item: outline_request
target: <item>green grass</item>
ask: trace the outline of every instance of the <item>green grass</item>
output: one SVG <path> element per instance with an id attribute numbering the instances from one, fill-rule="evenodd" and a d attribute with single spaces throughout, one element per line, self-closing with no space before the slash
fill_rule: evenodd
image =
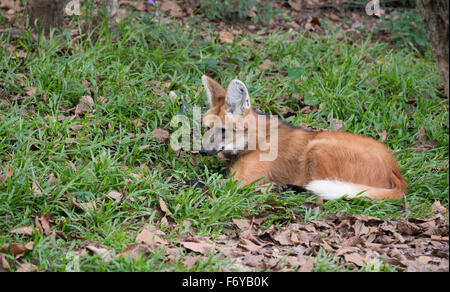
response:
<path id="1" fill-rule="evenodd" d="M 0 176 L 11 165 L 15 174 L 4 184 L 0 183 L 0 246 L 6 243 L 34 241 L 34 249 L 23 256 L 23 261 L 35 264 L 41 271 L 65 271 L 68 262 L 67 255 L 88 243 L 100 243 L 117 253 L 135 242 L 135 235 L 147 225 L 159 221 L 159 197 L 166 202 L 178 227 L 167 231 L 167 240 L 175 240 L 178 232 L 186 232 L 181 225 L 184 220 L 189 220 L 198 233 L 212 236 L 230 229 L 231 219 L 242 217 L 243 210 L 255 214 L 271 209 L 274 201 L 280 206 L 272 211 L 264 226 L 283 225 L 296 220 L 324 219 L 327 212 L 362 213 L 383 218 L 403 218 L 427 216 L 435 199 L 448 208 L 448 169 L 437 171 L 448 159 L 448 99 L 441 99 L 435 88 L 439 87 L 439 76 L 431 56 L 421 57 L 406 49 L 395 51 L 388 50 L 385 44 L 368 41 L 351 45 L 332 36 L 306 36 L 275 32 L 265 36 L 236 37 L 232 44 L 220 45 L 213 34 L 207 30 L 208 38 L 200 33 L 199 24 L 188 27 L 155 23 L 151 18 L 132 16 L 123 22 L 116 35 L 101 29 L 98 40 L 71 41 L 68 34 L 32 41 L 30 35 L 24 34 L 14 46 L 14 52 L 26 51 L 26 58 L 11 59 L 11 41 L 5 34 L 0 37 L 0 83 L 7 93 L 25 95 L 21 88 L 38 87 L 38 93 L 18 102 L 0 101 Z M 287 119 L 295 125 L 305 122 L 315 127 L 328 128 L 333 119 L 343 120 L 343 130 L 379 139 L 378 133 L 386 130 L 386 144 L 392 150 L 409 184 L 409 193 L 405 200 L 378 202 L 360 199 L 351 201 L 341 200 L 326 202 L 317 213 L 300 205 L 314 202 L 314 198 L 288 192 L 277 194 L 260 194 L 251 186 L 240 188 L 230 180 L 221 181 L 226 175 L 225 167 L 217 157 L 203 157 L 189 153 L 180 154 L 153 139 L 149 133 L 157 127 L 175 131 L 169 125 L 170 120 L 185 109 L 189 117 L 194 106 L 206 107 L 205 94 L 198 89 L 202 74 L 211 75 L 225 85 L 235 77 L 247 83 L 254 105 L 264 112 L 277 114 L 282 107 L 297 114 Z M 182 253 L 173 263 L 164 258 L 161 250 L 155 249 L 150 258 L 137 260 L 115 259 L 108 263 L 89 253 L 80 256 L 80 269 L 86 271 L 185 271 Z M 32 237 L 8 233 L 14 228 L 34 225 L 34 217 L 52 213 L 55 224 L 51 228 L 63 231 L 65 239 L 36 233 Z M 217 271 L 232 265 L 231 261 L 218 255 L 209 255 L 208 259 L 198 262 L 192 270 Z M 96 103 L 95 109 L 79 119 L 67 110 L 75 107 L 83 95 L 91 95 Z M 422 152 L 410 151 L 416 145 L 419 127 L 424 127 L 428 139 L 438 141 L 438 145 Z M 208 185 L 212 203 L 201 190 L 181 185 L 182 179 L 199 179 Z M 341 270 L 328 254 L 318 258 L 317 270 Z M 304 93 L 304 102 L 320 107 L 318 112 L 302 115 L 298 95 Z M 73 206 L 73 199 L 80 203 L 96 200 L 97 210 L 83 211 Z M 120 191 L 127 200 L 117 201 L 105 196 L 112 190 Z M 259 70 L 259 65 L 269 58 L 273 63 L 272 70 Z M 169 90 L 174 90 L 182 99 L 176 102 L 168 98 Z M 33 181 L 42 188 L 42 195 L 35 196 L 32 190 Z M 138 128 L 131 122 L 137 118 L 145 125 Z M 108 98 L 109 102 L 103 105 L 98 100 L 99 95 Z M 139 150 L 142 145 L 151 145 L 153 149 Z M 71 129 L 76 123 L 84 126 L 79 130 Z M 90 88 L 84 86 L 82 80 L 89 81 Z M 62 120 L 48 118 L 64 115 Z M 409 202 L 409 214 L 403 207 Z M 131 173 L 140 174 L 140 178 L 134 178 Z M 52 174 L 58 182 L 48 178 Z M 170 87 L 161 86 L 170 81 Z"/>

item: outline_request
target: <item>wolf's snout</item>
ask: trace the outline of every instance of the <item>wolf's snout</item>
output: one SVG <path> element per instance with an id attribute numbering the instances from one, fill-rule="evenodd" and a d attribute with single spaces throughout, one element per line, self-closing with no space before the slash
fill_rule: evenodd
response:
<path id="1" fill-rule="evenodd" d="M 200 148 L 202 149 L 198 152 L 202 155 L 211 156 L 217 153 L 219 151 L 215 150 L 207 150 L 203 148 Z"/>

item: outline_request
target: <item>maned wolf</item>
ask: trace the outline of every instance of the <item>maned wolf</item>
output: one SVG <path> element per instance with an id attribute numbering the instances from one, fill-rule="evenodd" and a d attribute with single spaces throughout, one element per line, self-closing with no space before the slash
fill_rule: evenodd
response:
<path id="1" fill-rule="evenodd" d="M 226 90 L 215 81 L 206 76 L 202 76 L 202 80 L 210 106 L 203 118 L 203 125 L 207 128 L 202 144 L 201 154 L 212 155 L 222 151 L 227 156 L 232 158 L 229 168 L 229 173 L 234 175 L 234 179 L 239 180 L 245 185 L 259 179 L 258 185 L 265 185 L 271 183 L 278 185 L 293 185 L 302 187 L 328 200 L 336 199 L 341 197 L 350 198 L 362 196 L 377 200 L 385 199 L 390 200 L 402 198 L 407 192 L 407 184 L 393 156 L 383 144 L 371 138 L 343 132 L 309 132 L 280 122 L 275 118 L 269 118 L 251 108 L 250 98 L 246 86 L 239 80 L 233 79 Z"/>

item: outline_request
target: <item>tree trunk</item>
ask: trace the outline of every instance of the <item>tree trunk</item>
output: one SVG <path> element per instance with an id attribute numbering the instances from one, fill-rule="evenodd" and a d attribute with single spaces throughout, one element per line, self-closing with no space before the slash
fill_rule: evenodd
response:
<path id="1" fill-rule="evenodd" d="M 449 0 L 416 0 L 416 4 L 422 18 L 424 26 L 427 32 L 427 37 L 430 44 L 432 54 L 433 54 L 444 85 L 447 96 L 449 96 Z"/>
<path id="2" fill-rule="evenodd" d="M 118 15 L 119 5 L 118 0 L 108 0 L 107 3 L 109 9 L 108 24 L 109 28 L 111 28 L 116 25 L 116 20 Z"/>
<path id="3" fill-rule="evenodd" d="M 44 29 L 47 36 L 51 28 L 55 28 L 62 27 L 64 18 L 63 12 L 65 1 L 63 0 L 29 0 L 26 9 L 26 13 L 29 17 L 30 25 L 37 25 L 39 29 Z"/>

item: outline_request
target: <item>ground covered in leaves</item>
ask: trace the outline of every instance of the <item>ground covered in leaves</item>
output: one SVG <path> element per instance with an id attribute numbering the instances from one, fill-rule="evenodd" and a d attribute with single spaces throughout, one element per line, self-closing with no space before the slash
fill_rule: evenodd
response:
<path id="1" fill-rule="evenodd" d="M 0 56 L 0 271 L 383 271 L 448 271 L 448 99 L 444 94 L 432 56 L 406 48 L 394 49 L 392 38 L 387 42 L 368 31 L 351 29 L 360 13 L 353 10 L 339 12 L 313 0 L 311 5 L 322 5 L 321 13 L 301 21 L 293 0 L 278 8 L 285 12 L 266 25 L 253 25 L 207 20 L 201 15 L 189 13 L 186 1 L 175 1 L 180 9 L 160 6 L 160 14 L 146 1 L 122 1 L 122 20 L 112 31 L 101 25 L 86 30 L 82 19 L 67 19 L 66 31 L 46 38 L 14 23 L 16 14 L 6 5 L 17 2 L 0 0 L 1 17 Z M 232 78 L 240 78 L 248 85 L 252 102 L 261 110 L 302 128 L 354 132 L 384 142 L 393 152 L 409 185 L 409 193 L 404 199 L 386 202 L 363 199 L 318 202 L 313 195 L 290 190 L 260 193 L 254 186 L 240 187 L 226 176 L 224 164 L 218 157 L 203 157 L 190 150 L 174 151 L 169 145 L 170 133 L 178 129 L 169 124 L 173 117 L 182 113 L 192 120 L 193 106 L 207 107 L 200 77 L 205 73 L 226 85 Z M 202 187 L 185 184 L 188 180 L 202 182 Z M 378 24 L 374 15 L 368 23 Z M 343 26 L 334 30 L 333 22 Z M 317 10 L 303 7 L 313 14 Z M 351 21 L 343 20 L 348 13 Z"/>
<path id="2" fill-rule="evenodd" d="M 267 216 L 253 216 L 249 219 L 234 219 L 230 224 L 231 230 L 215 236 L 200 236 L 186 223 L 188 232 L 178 235 L 175 240 L 168 240 L 166 232 L 150 224 L 137 234 L 135 243 L 116 253 L 100 242 L 86 242 L 73 251 L 72 256 L 79 257 L 89 253 L 96 255 L 107 264 L 114 258 L 128 258 L 137 261 L 143 257 L 150 257 L 158 250 L 161 257 L 157 262 L 166 261 L 181 264 L 188 270 L 209 262 L 209 255 L 214 254 L 232 261 L 230 265 L 221 267 L 220 271 L 297 271 L 301 272 L 318 271 L 398 271 L 421 272 L 449 271 L 449 237 L 448 222 L 444 217 L 446 209 L 436 204 L 437 212 L 442 212 L 427 218 L 390 221 L 365 215 L 352 216 L 341 213 L 329 213 L 326 220 L 311 220 L 307 223 L 291 223 L 280 228 L 273 226 L 261 230 L 261 224 Z M 25 243 L 12 243 L 4 245 L 0 252 L 13 255 L 16 259 L 22 257 L 25 252 L 33 249 L 33 242 Z M 35 218 L 35 230 L 54 237 L 64 234 L 50 229 L 51 217 Z M 12 233 L 31 236 L 34 232 L 32 227 L 21 227 L 10 231 Z M 38 269 L 33 264 L 21 263 L 18 270 L 30 271 Z M 10 268 L 7 260 L 1 255 L 3 269 Z M 166 220 L 166 228 L 170 225 Z"/>

